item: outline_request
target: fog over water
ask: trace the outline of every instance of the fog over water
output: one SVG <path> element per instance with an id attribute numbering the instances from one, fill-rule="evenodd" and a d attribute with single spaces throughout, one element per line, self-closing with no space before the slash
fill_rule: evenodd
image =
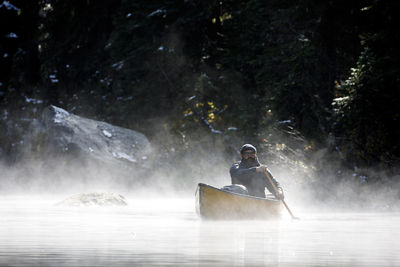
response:
<path id="1" fill-rule="evenodd" d="M 122 169 L 65 161 L 31 161 L 11 167 L 1 166 L 0 181 L 0 266 L 139 266 L 166 265 L 177 266 L 184 265 L 207 266 L 400 266 L 400 215 L 394 193 L 388 189 L 377 190 L 363 189 L 365 193 L 355 192 L 344 182 L 328 189 L 333 196 L 326 201 L 316 201 L 317 189 L 306 187 L 308 180 L 300 175 L 296 176 L 286 168 L 270 167 L 274 174 L 285 190 L 286 200 L 295 216 L 300 217 L 300 221 L 292 220 L 286 212 L 284 218 L 267 221 L 206 221 L 199 218 L 195 211 L 195 191 L 197 183 L 201 182 L 220 187 L 230 183 L 229 172 L 230 162 L 217 161 L 224 156 L 216 154 L 202 162 L 191 158 L 177 168 L 154 165 L 148 177 L 141 172 L 128 174 Z M 98 191 L 124 195 L 128 206 L 61 206 L 56 204 L 73 195 Z M 321 192 L 325 194 L 327 189 L 322 187 Z"/>
<path id="2" fill-rule="evenodd" d="M 400 213 L 326 212 L 307 212 L 307 207 L 300 207 L 293 203 L 292 208 L 302 220 L 293 222 L 288 216 L 279 220 L 267 221 L 204 221 L 199 219 L 194 210 L 194 198 L 138 198 L 127 196 L 129 206 L 119 207 L 64 207 L 55 205 L 62 196 L 36 195 L 9 195 L 0 197 L 0 266 L 122 266 L 143 265 L 250 266 L 400 266 Z"/>

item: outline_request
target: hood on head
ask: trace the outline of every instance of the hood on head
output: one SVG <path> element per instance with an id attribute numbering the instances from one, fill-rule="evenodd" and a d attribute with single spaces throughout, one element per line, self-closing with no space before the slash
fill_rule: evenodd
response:
<path id="1" fill-rule="evenodd" d="M 251 150 L 255 152 L 257 152 L 256 148 L 252 145 L 250 144 L 245 144 L 241 147 L 240 152 L 242 155 L 243 151 L 246 151 Z"/>

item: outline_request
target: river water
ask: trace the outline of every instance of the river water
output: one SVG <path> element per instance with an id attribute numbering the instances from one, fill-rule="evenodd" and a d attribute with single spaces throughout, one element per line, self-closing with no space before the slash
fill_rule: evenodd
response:
<path id="1" fill-rule="evenodd" d="M 59 199 L 53 197 L 11 196 L 2 196 L 0 200 L 0 266 L 140 266 L 165 265 L 178 266 L 186 265 L 203 266 L 400 266 L 400 213 L 322 213 L 318 212 L 306 213 L 293 206 L 292 211 L 302 219 L 294 222 L 289 217 L 274 221 L 203 221 L 198 218 L 194 210 L 194 198 L 180 199 L 129 199 L 129 205 L 125 207 L 63 207 L 54 205 Z"/>

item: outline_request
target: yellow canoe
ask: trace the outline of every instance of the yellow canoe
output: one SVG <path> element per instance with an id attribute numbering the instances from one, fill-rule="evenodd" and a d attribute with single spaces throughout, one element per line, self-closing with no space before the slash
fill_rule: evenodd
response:
<path id="1" fill-rule="evenodd" d="M 246 220 L 251 219 L 271 219 L 278 218 L 282 215 L 283 206 L 282 202 L 274 198 L 262 198 L 250 196 L 222 190 L 199 182 L 196 192 L 196 211 L 202 218 L 209 219 L 242 219 Z"/>

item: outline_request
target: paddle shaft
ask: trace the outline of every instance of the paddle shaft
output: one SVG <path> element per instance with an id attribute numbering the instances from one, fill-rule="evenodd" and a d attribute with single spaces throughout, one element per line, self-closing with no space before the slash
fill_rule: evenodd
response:
<path id="1" fill-rule="evenodd" d="M 278 189 L 275 184 L 272 180 L 268 172 L 266 171 L 264 171 L 264 173 L 268 179 L 272 186 L 275 192 L 275 195 L 278 195 Z M 294 219 L 300 219 L 297 217 L 295 217 L 284 200 L 285 199 L 281 199 L 282 202 L 291 216 L 293 220 Z"/>

